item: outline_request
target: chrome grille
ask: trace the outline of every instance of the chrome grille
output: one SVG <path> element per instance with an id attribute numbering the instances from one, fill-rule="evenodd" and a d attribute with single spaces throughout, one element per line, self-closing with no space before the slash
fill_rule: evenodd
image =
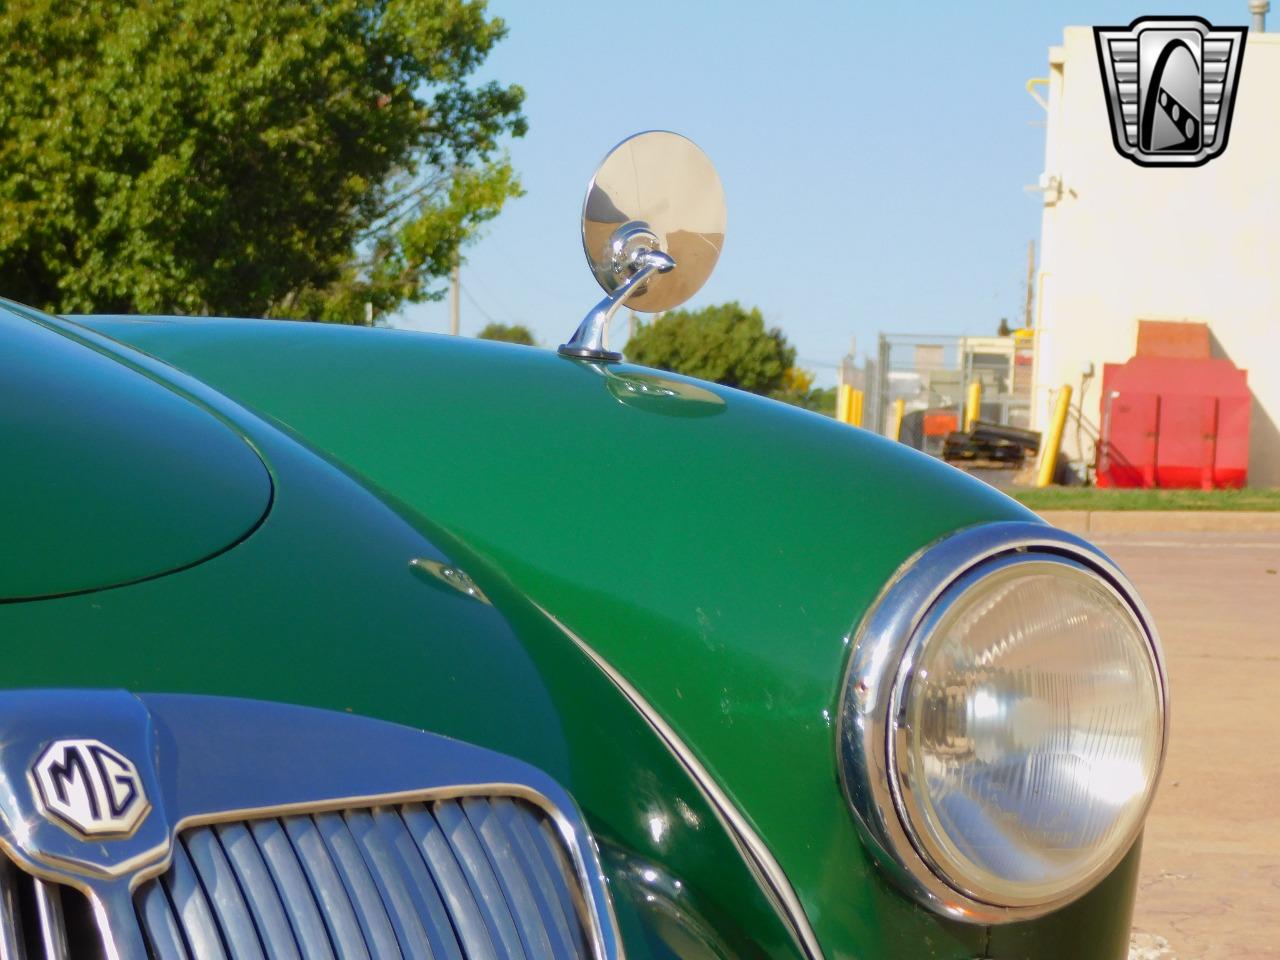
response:
<path id="1" fill-rule="evenodd" d="M 101 940 L 93 922 L 89 905 L 85 897 L 74 889 L 38 879 L 20 870 L 5 857 L 0 856 L 0 960 L 60 960 L 102 957 Z"/>
<path id="2" fill-rule="evenodd" d="M 134 902 L 152 955 L 159 960 L 215 960 L 219 958 L 458 958 L 585 958 L 591 956 L 583 899 L 570 858 L 552 822 L 540 808 L 518 797 L 470 797 L 198 826 L 180 832 L 169 871 L 139 888 Z"/>

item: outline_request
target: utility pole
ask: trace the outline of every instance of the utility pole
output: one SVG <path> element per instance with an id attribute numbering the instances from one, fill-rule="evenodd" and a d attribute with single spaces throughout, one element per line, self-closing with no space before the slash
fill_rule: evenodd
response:
<path id="1" fill-rule="evenodd" d="M 1028 243 L 1028 256 L 1026 282 L 1026 291 L 1024 313 L 1024 328 L 1032 328 L 1035 273 L 1035 240 L 1031 239 Z"/>
<path id="2" fill-rule="evenodd" d="M 451 271 L 450 294 L 450 334 L 455 336 L 459 334 L 460 322 L 460 272 L 458 263 L 456 259 Z"/>

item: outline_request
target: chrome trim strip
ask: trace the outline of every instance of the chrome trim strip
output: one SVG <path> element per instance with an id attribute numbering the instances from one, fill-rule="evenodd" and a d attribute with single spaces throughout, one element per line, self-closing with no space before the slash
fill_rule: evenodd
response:
<path id="1" fill-rule="evenodd" d="M 918 852 L 917 844 L 899 814 L 895 798 L 896 778 L 890 764 L 893 702 L 905 653 L 936 602 L 960 578 L 999 557 L 1046 557 L 1072 560 L 1098 576 L 1128 604 L 1146 634 L 1160 687 L 1163 726 L 1161 753 L 1155 776 L 1158 782 L 1168 744 L 1168 689 L 1159 640 L 1149 614 L 1131 584 L 1108 557 L 1087 541 L 1044 524 L 1031 522 L 997 522 L 963 529 L 927 546 L 904 563 L 877 598 L 854 633 L 854 648 L 843 684 L 836 743 L 841 782 L 866 846 L 888 874 L 920 903 L 937 912 L 971 923 L 1003 923 L 1033 918 L 1057 909 L 1086 892 L 1083 888 L 1049 903 L 997 906 L 968 896 L 940 878 Z M 1118 849 L 1112 865 L 1120 860 L 1136 837 Z"/>
<path id="2" fill-rule="evenodd" d="M 66 884 L 80 890 L 88 897 L 99 932 L 107 960 L 152 960 L 143 936 L 142 929 L 131 892 L 125 883 L 116 880 L 106 884 L 87 884 L 79 881 Z"/>
<path id="3" fill-rule="evenodd" d="M 602 656 L 573 631 L 541 605 L 534 603 L 535 607 L 586 655 L 630 702 L 681 764 L 701 791 L 741 852 L 749 867 L 761 883 L 804 954 L 812 960 L 822 960 L 824 954 L 803 907 L 785 872 L 767 846 L 697 758 L 665 720 L 628 680 Z"/>
<path id="4" fill-rule="evenodd" d="M 66 927 L 59 887 L 41 880 L 34 880 L 34 890 L 36 909 L 36 920 L 45 958 L 52 960 L 56 958 L 66 958 L 70 957 L 66 934 Z"/>

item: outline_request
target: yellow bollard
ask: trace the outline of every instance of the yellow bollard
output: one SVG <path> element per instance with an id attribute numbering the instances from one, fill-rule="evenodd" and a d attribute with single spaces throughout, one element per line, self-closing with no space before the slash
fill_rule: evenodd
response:
<path id="1" fill-rule="evenodd" d="M 837 392 L 836 419 L 843 423 L 860 427 L 862 423 L 864 395 L 863 391 L 853 388 L 846 384 L 839 384 Z"/>
<path id="2" fill-rule="evenodd" d="M 890 429 L 888 435 L 890 439 L 900 440 L 900 436 L 902 424 L 905 413 L 905 399 L 900 398 L 894 401 Z"/>
<path id="3" fill-rule="evenodd" d="M 965 409 L 964 424 L 964 432 L 971 432 L 980 414 L 982 386 L 980 380 L 974 379 L 968 386 Z"/>
<path id="4" fill-rule="evenodd" d="M 1041 449 L 1039 468 L 1036 486 L 1042 488 L 1051 485 L 1055 475 L 1059 451 L 1066 421 L 1069 413 L 1072 390 L 1071 385 L 1065 385 L 1059 389 L 1051 420 L 1050 428 Z"/>

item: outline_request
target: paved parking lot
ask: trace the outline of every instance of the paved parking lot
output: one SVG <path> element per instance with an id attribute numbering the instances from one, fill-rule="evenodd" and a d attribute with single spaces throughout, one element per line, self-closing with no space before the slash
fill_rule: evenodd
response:
<path id="1" fill-rule="evenodd" d="M 1095 534 L 1093 538 L 1136 582 L 1161 631 L 1170 677 L 1173 715 L 1171 749 L 1146 833 L 1131 960 L 1248 960 L 1280 957 L 1280 678 L 1280 534 L 1276 533 Z"/>

